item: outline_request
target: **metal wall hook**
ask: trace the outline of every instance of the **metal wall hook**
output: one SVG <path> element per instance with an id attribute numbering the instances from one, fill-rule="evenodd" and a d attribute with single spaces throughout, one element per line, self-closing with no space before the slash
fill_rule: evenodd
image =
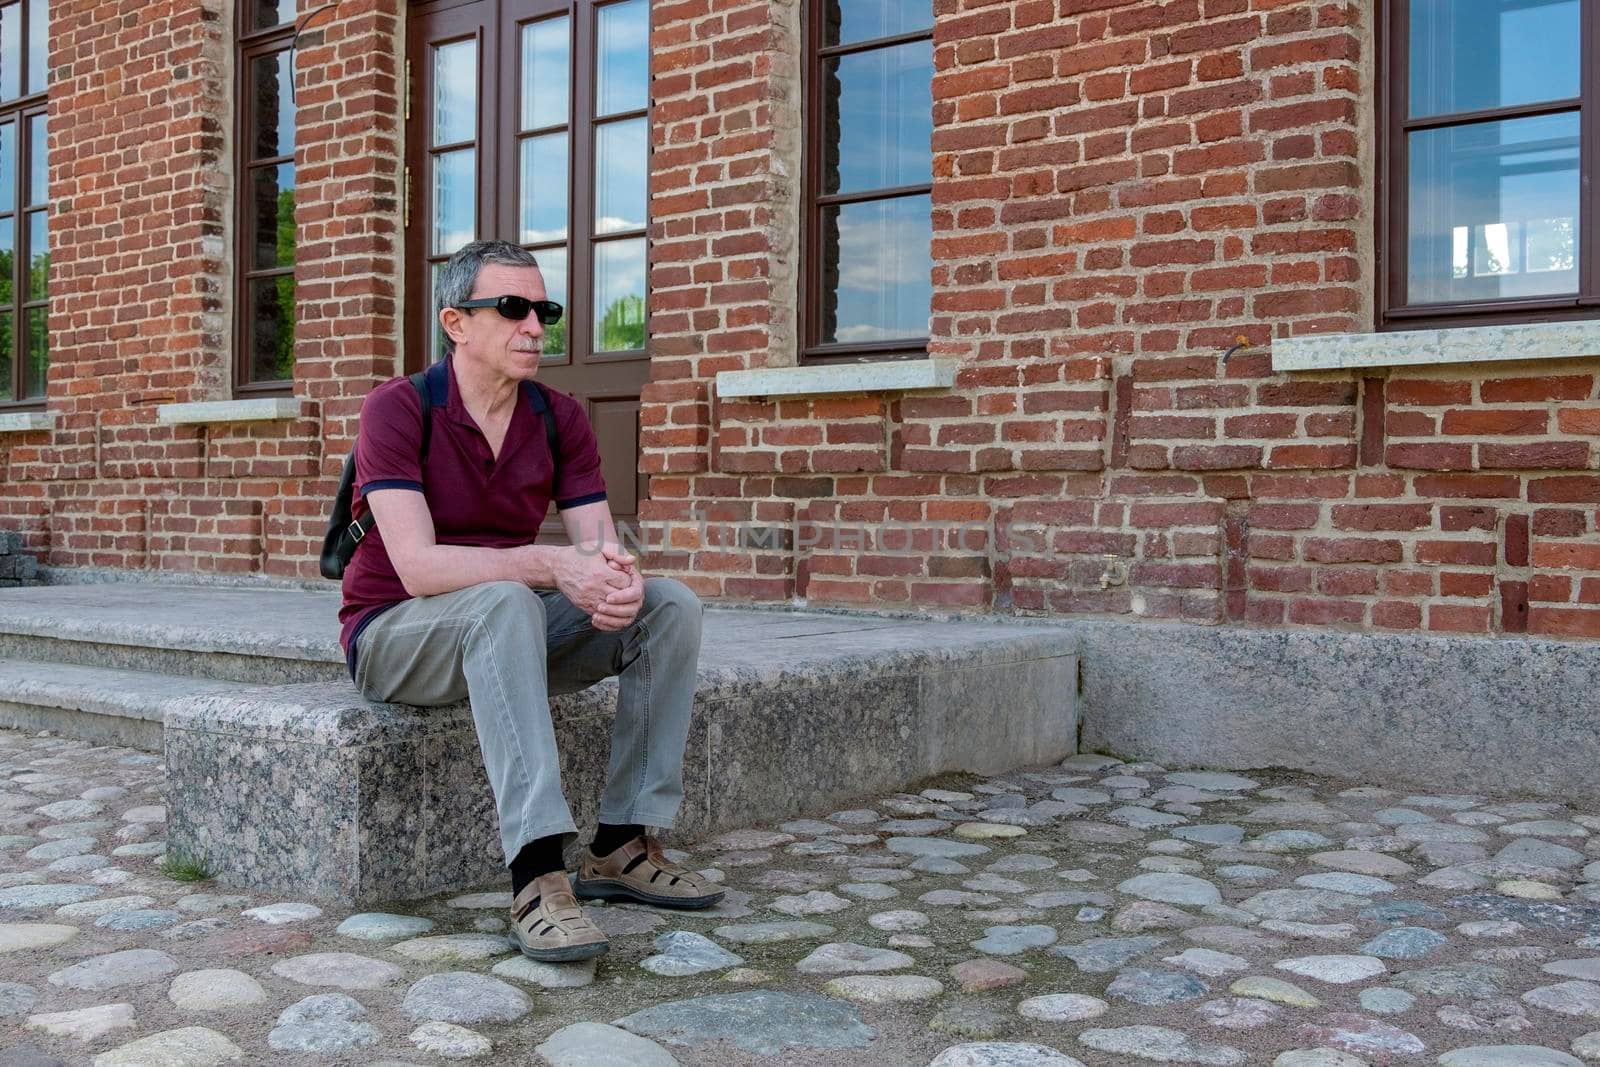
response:
<path id="1" fill-rule="evenodd" d="M 289 90 L 292 103 L 297 106 L 296 89 L 293 61 L 293 57 L 297 52 L 299 40 L 309 28 L 312 21 L 321 14 L 335 10 L 338 0 L 334 0 L 311 10 L 296 20 L 295 31 L 289 49 L 291 55 L 290 66 Z"/>

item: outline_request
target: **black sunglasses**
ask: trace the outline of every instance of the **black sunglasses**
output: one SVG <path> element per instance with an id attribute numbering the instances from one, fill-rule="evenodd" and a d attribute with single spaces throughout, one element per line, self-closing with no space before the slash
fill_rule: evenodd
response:
<path id="1" fill-rule="evenodd" d="M 562 304 L 548 300 L 533 301 L 519 295 L 504 295 L 496 298 L 484 298 L 464 301 L 452 306 L 459 309 L 493 308 L 505 319 L 519 321 L 526 319 L 530 312 L 535 314 L 542 325 L 554 325 L 560 321 L 564 310 Z"/>

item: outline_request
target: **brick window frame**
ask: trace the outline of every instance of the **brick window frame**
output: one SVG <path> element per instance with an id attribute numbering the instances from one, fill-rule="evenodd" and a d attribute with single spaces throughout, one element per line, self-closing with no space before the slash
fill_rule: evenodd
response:
<path id="1" fill-rule="evenodd" d="M 1600 0 L 1580 0 L 1580 96 L 1563 100 L 1408 118 L 1411 0 L 1380 0 L 1377 41 L 1378 57 L 1376 243 L 1378 266 L 1376 281 L 1377 329 L 1384 332 L 1600 319 L 1600 181 L 1595 180 L 1600 168 Z M 1579 282 L 1576 296 L 1531 297 L 1429 304 L 1407 303 L 1408 134 L 1419 130 L 1454 128 L 1478 123 L 1575 112 L 1580 116 L 1579 211 L 1577 263 Z"/>
<path id="2" fill-rule="evenodd" d="M 914 196 L 932 196 L 932 172 L 927 183 L 834 194 L 824 193 L 824 167 L 830 152 L 839 153 L 838 132 L 826 129 L 823 97 L 828 59 L 934 38 L 932 18 L 926 30 L 828 45 L 824 16 L 829 0 L 802 0 L 802 91 L 801 149 L 802 159 L 799 295 L 800 323 L 799 364 L 818 365 L 888 360 L 925 359 L 928 355 L 928 338 L 874 342 L 822 343 L 824 285 L 823 220 L 826 207 Z"/>
<path id="3" fill-rule="evenodd" d="M 293 154 L 255 157 L 253 150 L 254 97 L 251 80 L 255 61 L 288 52 L 292 79 L 296 22 L 292 19 L 264 29 L 256 29 L 249 24 L 258 4 L 241 0 L 236 5 L 234 143 L 235 202 L 233 235 L 234 269 L 233 304 L 235 310 L 232 341 L 233 394 L 240 398 L 291 394 L 293 377 L 255 380 L 253 362 L 253 307 L 250 290 L 252 281 L 280 277 L 294 278 L 294 265 L 255 269 L 252 245 L 255 237 L 251 176 L 254 171 L 297 162 Z M 294 315 L 288 319 L 292 352 Z M 293 84 L 279 87 L 280 92 L 293 93 Z"/>
<path id="4" fill-rule="evenodd" d="M 48 214 L 48 196 L 36 201 L 29 194 L 34 165 L 31 129 L 34 121 L 46 122 L 48 67 L 42 74 L 32 70 L 33 19 L 46 11 L 44 2 L 17 0 L 0 8 L 15 8 L 19 19 L 15 35 L 18 96 L 0 105 L 0 123 L 11 122 L 14 133 L 12 170 L 13 204 L 7 215 L 13 227 L 11 275 L 12 299 L 0 311 L 11 316 L 11 362 L 9 379 L 3 383 L 10 398 L 0 398 L 0 411 L 11 412 L 39 411 L 45 407 L 48 375 L 48 296 L 33 298 L 29 285 L 33 255 L 30 220 L 37 214 Z M 46 346 L 46 363 L 36 383 L 39 391 L 29 394 L 28 322 L 34 311 L 42 310 L 47 320 L 43 335 Z M 47 159 L 43 169 L 48 177 Z"/>

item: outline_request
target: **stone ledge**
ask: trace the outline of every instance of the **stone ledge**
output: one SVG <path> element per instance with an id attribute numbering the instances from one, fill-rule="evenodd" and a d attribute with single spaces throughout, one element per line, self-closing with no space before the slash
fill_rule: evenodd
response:
<path id="1" fill-rule="evenodd" d="M 222 882 L 324 900 L 370 903 L 474 886 L 503 873 L 496 818 L 469 707 L 422 709 L 364 702 L 347 683 L 318 683 L 196 695 L 164 703 L 164 754 L 170 780 L 169 844 L 175 849 L 214 862 Z M 686 798 L 676 832 L 692 836 L 760 821 L 816 814 L 944 772 L 1000 773 L 1016 766 L 1055 762 L 1076 750 L 1076 638 L 1014 631 L 989 655 L 917 655 L 903 646 L 836 660 L 824 639 L 797 653 L 787 641 L 763 642 L 759 651 L 789 661 L 777 671 L 795 682 L 776 682 L 749 668 L 703 666 L 684 761 Z M 580 827 L 593 824 L 606 768 L 617 683 L 611 680 L 551 700 L 566 792 Z M 856 632 L 854 645 L 870 645 L 871 632 Z M 964 629 L 924 625 L 928 635 Z M 902 632 L 893 646 L 917 636 Z"/>
<path id="2" fill-rule="evenodd" d="M 824 811 L 946 771 L 999 772 L 1020 765 L 1052 762 L 1075 750 L 1077 639 L 1065 628 L 998 627 L 976 621 L 936 623 L 709 610 L 685 763 L 686 802 L 677 831 L 689 834 Z M 465 705 L 424 710 L 362 701 L 348 681 L 196 692 L 163 703 L 164 751 L 171 781 L 169 840 L 176 849 L 216 859 L 222 880 L 324 899 L 371 902 L 478 884 L 503 869 L 493 809 L 470 712 Z M 610 680 L 551 701 L 567 793 L 580 826 L 592 823 L 607 761 L 617 683 Z"/>
<path id="3" fill-rule="evenodd" d="M 1600 643 L 1524 637 L 1449 636 L 1211 626 L 1075 619 L 1069 628 L 1083 640 L 1083 750 L 1132 753 L 1170 765 L 1236 769 L 1278 766 L 1430 788 L 1449 781 L 1474 790 L 1549 797 L 1592 795 L 1600 755 L 1600 701 L 1593 696 L 1600 671 Z"/>
<path id="4" fill-rule="evenodd" d="M 0 723 L 163 749 L 169 773 L 169 841 L 174 849 L 213 861 L 222 880 L 322 899 L 375 902 L 476 885 L 504 874 L 496 821 L 470 709 L 464 704 L 427 710 L 363 701 L 348 680 L 338 647 L 337 593 L 131 586 L 29 588 L 0 599 Z M 1056 761 L 1075 750 L 1078 638 L 1065 627 L 1001 625 L 979 618 L 945 621 L 709 608 L 685 763 L 686 800 L 678 832 L 689 834 L 823 812 L 950 770 L 987 774 Z M 551 700 L 564 780 L 579 825 L 592 825 L 608 762 L 616 680 Z"/>
<path id="5" fill-rule="evenodd" d="M 1272 364 L 1274 371 L 1303 371 L 1374 367 L 1464 364 L 1490 362 L 1600 357 L 1600 321 L 1570 321 L 1564 322 L 1482 326 L 1381 333 L 1320 335 L 1286 338 L 1272 342 Z"/>
<path id="6" fill-rule="evenodd" d="M 727 399 L 837 394 L 949 388 L 954 385 L 959 364 L 951 360 L 917 359 L 865 363 L 766 368 L 738 371 L 724 371 L 716 375 L 717 396 Z"/>
<path id="7" fill-rule="evenodd" d="M 157 409 L 159 423 L 167 425 L 207 424 L 294 419 L 301 416 L 304 402 L 295 397 L 260 397 L 245 399 L 159 405 Z"/>
<path id="8" fill-rule="evenodd" d="M 32 412 L 18 412 L 0 413 L 0 433 L 20 433 L 52 430 L 56 422 L 56 416 L 48 412 L 34 411 Z"/>
<path id="9" fill-rule="evenodd" d="M 347 678 L 336 622 L 340 593 L 335 589 L 312 591 L 127 582 L 104 585 L 51 585 L 9 591 L 0 602 L 0 657 L 26 658 L 174 674 L 196 674 L 254 684 L 285 684 Z"/>

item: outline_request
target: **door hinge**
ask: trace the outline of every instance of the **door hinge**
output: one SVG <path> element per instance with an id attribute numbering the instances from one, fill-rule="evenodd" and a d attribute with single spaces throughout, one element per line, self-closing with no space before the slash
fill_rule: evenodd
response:
<path id="1" fill-rule="evenodd" d="M 403 117 L 405 121 L 409 121 L 411 117 L 413 86 L 412 61 L 407 59 L 404 65 L 404 92 Z"/>
<path id="2" fill-rule="evenodd" d="M 413 200 L 413 190 L 412 169 L 410 165 L 405 165 L 403 173 L 403 224 L 406 229 L 411 225 Z"/>

